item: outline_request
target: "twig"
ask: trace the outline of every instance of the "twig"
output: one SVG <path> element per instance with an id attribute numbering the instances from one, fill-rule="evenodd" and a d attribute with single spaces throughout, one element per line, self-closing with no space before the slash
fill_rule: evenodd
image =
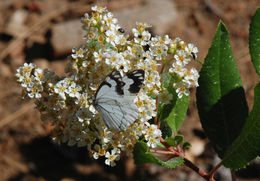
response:
<path id="1" fill-rule="evenodd" d="M 195 171 L 195 172 L 206 180 L 209 181 L 214 181 L 214 179 L 210 179 L 207 173 L 206 173 L 195 165 L 189 160 L 187 158 L 183 157 L 184 161 L 184 164 L 191 169 Z"/>
<path id="2" fill-rule="evenodd" d="M 90 8 L 94 5 L 86 5 L 81 2 L 77 2 L 79 3 L 70 3 L 60 8 L 54 10 L 42 17 L 34 24 L 25 31 L 21 33 L 9 43 L 5 49 L 1 52 L 0 57 L 0 61 L 7 57 L 11 52 L 12 50 L 16 49 L 16 47 L 20 45 L 20 42 L 32 35 L 34 33 L 42 29 L 42 28 L 46 28 L 50 25 L 49 21 L 54 18 L 59 16 L 64 13 L 68 11 L 76 10 L 78 9 L 85 12 L 90 10 Z M 138 0 L 134 1 L 125 1 L 118 3 L 117 1 L 108 3 L 99 3 L 100 6 L 106 6 L 110 9 L 114 9 L 112 10 L 118 9 L 124 7 L 134 6 L 138 4 L 139 3 L 143 2 L 143 0 Z"/>
<path id="3" fill-rule="evenodd" d="M 166 148 L 167 149 L 172 152 L 174 153 L 178 153 L 177 152 L 172 146 L 169 146 L 167 142 L 161 137 L 160 138 L 159 137 L 160 141 Z"/>
<path id="4" fill-rule="evenodd" d="M 158 150 L 151 149 L 149 150 L 153 153 L 162 154 L 170 155 L 174 155 L 176 154 L 170 151 Z"/>
<path id="5" fill-rule="evenodd" d="M 13 90 L 9 90 L 5 92 L 3 92 L 0 96 L 0 101 L 1 103 L 2 99 L 7 99 L 12 96 L 21 95 L 21 91 L 17 89 L 11 89 Z M 1 63 L 0 65 L 1 67 Z"/>
<path id="6" fill-rule="evenodd" d="M 11 122 L 24 114 L 33 108 L 34 105 L 32 103 L 28 103 L 28 104 L 23 105 L 20 109 L 13 113 L 14 114 L 9 115 L 5 118 L 0 121 L 0 129 Z"/>
<path id="7" fill-rule="evenodd" d="M 166 148 L 167 149 L 171 152 L 173 152 L 175 156 L 182 157 L 184 160 L 184 164 L 188 167 L 193 170 L 202 177 L 206 180 L 209 181 L 214 181 L 213 177 L 212 180 L 207 173 L 206 173 L 195 165 L 189 160 L 185 157 L 183 153 L 176 151 L 172 146 L 168 145 L 168 144 L 164 139 L 160 137 L 160 140 L 161 142 Z"/>
<path id="8" fill-rule="evenodd" d="M 222 166 L 222 162 L 221 162 L 217 164 L 211 171 L 209 175 L 209 178 L 212 179 L 213 179 L 214 175 L 218 169 Z"/>
<path id="9" fill-rule="evenodd" d="M 19 162 L 15 160 L 11 157 L 3 154 L 4 155 L 1 155 L 2 160 L 12 168 L 14 168 L 24 173 L 28 172 L 29 170 L 27 166 L 26 165 Z"/>
<path id="10" fill-rule="evenodd" d="M 204 0 L 205 5 L 217 16 L 224 21 L 226 21 L 226 17 L 224 15 L 223 11 L 215 5 L 212 1 L 213 0 Z"/>
<path id="11" fill-rule="evenodd" d="M 230 169 L 231 173 L 232 181 L 236 181 L 236 176 L 235 171 Z"/>

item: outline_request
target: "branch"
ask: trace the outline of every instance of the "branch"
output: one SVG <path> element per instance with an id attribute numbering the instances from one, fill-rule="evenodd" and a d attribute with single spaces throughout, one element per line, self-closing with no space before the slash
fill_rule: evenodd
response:
<path id="1" fill-rule="evenodd" d="M 236 181 L 236 175 L 234 170 L 231 170 L 232 181 Z"/>
<path id="2" fill-rule="evenodd" d="M 184 160 L 184 164 L 188 167 L 194 171 L 206 180 L 209 181 L 214 181 L 214 178 L 210 178 L 209 174 L 208 174 L 199 168 L 189 160 L 187 159 L 183 153 L 178 151 L 179 150 L 175 150 L 172 146 L 168 145 L 168 144 L 164 139 L 160 137 L 160 140 L 162 144 L 166 147 L 166 149 L 173 153 L 175 156 L 182 157 Z M 218 167 L 217 168 L 215 167 L 217 171 Z M 167 151 L 166 153 L 168 153 Z M 214 172 L 213 173 L 214 175 Z"/>
<path id="3" fill-rule="evenodd" d="M 209 178 L 213 179 L 215 172 L 222 166 L 222 162 L 221 162 L 215 166 L 211 171 L 209 174 Z"/>

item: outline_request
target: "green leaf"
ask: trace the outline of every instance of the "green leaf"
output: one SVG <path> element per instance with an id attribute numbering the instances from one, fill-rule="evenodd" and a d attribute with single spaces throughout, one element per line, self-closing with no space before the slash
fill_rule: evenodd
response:
<path id="1" fill-rule="evenodd" d="M 178 98 L 176 102 L 174 107 L 172 109 L 170 113 L 166 119 L 166 120 L 168 124 L 171 128 L 173 131 L 173 132 L 177 133 L 186 116 L 187 111 L 189 103 L 189 96 L 183 95 L 182 98 Z"/>
<path id="2" fill-rule="evenodd" d="M 184 139 L 184 136 L 182 135 L 177 135 L 174 137 L 169 137 L 165 138 L 165 141 L 171 146 L 175 147 L 183 143 Z"/>
<path id="3" fill-rule="evenodd" d="M 161 124 L 161 128 L 164 139 L 166 136 L 171 137 L 173 132 L 176 133 L 180 127 L 183 122 L 185 118 L 189 103 L 189 96 L 182 95 L 184 96 L 182 98 L 178 98 L 176 91 L 173 87 L 173 82 L 177 81 L 174 77 L 168 73 L 164 73 L 162 76 L 163 82 L 163 87 L 167 89 L 170 94 L 172 94 L 172 99 L 170 103 L 168 104 L 159 104 L 158 115 L 159 113 L 159 120 Z"/>
<path id="4" fill-rule="evenodd" d="M 245 167 L 249 161 L 253 160 L 255 158 L 259 155 L 260 155 L 260 83 L 257 83 L 259 84 L 255 87 L 254 94 L 254 105 L 249 117 L 244 126 L 240 135 L 228 149 L 224 156 L 223 161 L 224 166 L 234 169 L 239 169 Z"/>
<path id="5" fill-rule="evenodd" d="M 178 145 L 182 144 L 184 140 L 184 136 L 182 135 L 176 135 L 174 138 L 175 144 Z"/>
<path id="6" fill-rule="evenodd" d="M 223 23 L 221 21 L 218 26 L 217 30 L 210 49 L 200 72 L 199 85 L 196 96 L 199 115 L 200 117 L 202 126 L 214 149 L 218 154 L 222 158 L 227 148 L 237 137 L 239 135 L 242 128 L 248 115 L 248 109 L 243 88 L 238 69 L 235 62 L 229 40 L 228 31 Z"/>
<path id="7" fill-rule="evenodd" d="M 146 145 L 147 144 L 141 141 L 139 141 L 135 144 L 134 151 L 134 156 L 135 164 L 140 165 L 138 164 L 150 163 L 154 163 L 158 165 L 164 166 L 170 168 L 175 168 L 175 167 L 180 165 L 183 164 L 184 161 L 182 157 L 175 157 L 167 161 L 166 162 L 162 161 L 155 156 L 150 152 L 149 147 Z"/>
<path id="8" fill-rule="evenodd" d="M 192 146 L 191 143 L 187 142 L 185 142 L 182 147 L 182 148 L 184 151 L 188 149 Z"/>
<path id="9" fill-rule="evenodd" d="M 163 86 L 165 88 L 170 88 L 168 87 L 172 86 L 173 81 L 172 76 L 168 73 L 164 73 L 162 74 Z"/>
<path id="10" fill-rule="evenodd" d="M 172 132 L 176 133 L 185 119 L 189 103 L 189 96 L 182 95 L 184 96 L 182 98 L 178 98 L 177 95 L 174 89 L 174 92 L 171 91 L 172 95 L 173 95 L 173 99 L 170 104 L 164 105 L 161 110 L 161 114 L 160 114 L 159 118 L 161 122 L 166 121 L 166 122 L 172 130 Z"/>
<path id="11" fill-rule="evenodd" d="M 256 71 L 259 76 L 260 76 L 260 8 L 258 8 L 255 14 L 252 19 L 250 26 L 249 33 L 249 48 L 252 61 Z"/>
<path id="12" fill-rule="evenodd" d="M 171 128 L 166 121 L 167 120 L 161 120 L 160 123 L 160 129 L 162 133 L 162 137 L 164 138 L 173 136 L 172 135 L 172 129 Z"/>
<path id="13" fill-rule="evenodd" d="M 175 147 L 176 145 L 175 141 L 173 137 L 167 137 L 169 138 L 165 138 L 165 140 L 168 144 L 169 145 Z"/>

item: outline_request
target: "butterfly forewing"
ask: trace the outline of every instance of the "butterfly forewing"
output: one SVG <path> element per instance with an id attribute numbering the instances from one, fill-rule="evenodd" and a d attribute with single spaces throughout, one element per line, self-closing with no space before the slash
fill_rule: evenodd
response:
<path id="1" fill-rule="evenodd" d="M 140 69 L 128 73 L 122 78 L 119 71 L 114 71 L 106 77 L 99 87 L 97 91 L 93 100 L 95 107 L 100 114 L 104 122 L 108 128 L 112 128 L 116 130 L 123 130 L 135 121 L 138 117 L 138 110 L 134 100 L 140 90 L 144 80 L 144 71 Z"/>

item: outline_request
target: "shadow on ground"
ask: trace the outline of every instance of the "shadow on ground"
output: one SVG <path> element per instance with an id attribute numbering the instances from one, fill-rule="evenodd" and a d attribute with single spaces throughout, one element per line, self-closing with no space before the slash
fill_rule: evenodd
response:
<path id="1" fill-rule="evenodd" d="M 49 137 L 45 137 L 34 139 L 30 144 L 21 144 L 19 147 L 25 161 L 31 167 L 29 173 L 21 173 L 17 175 L 10 179 L 10 181 L 17 181 L 22 180 L 27 175 L 32 175 L 38 178 L 42 178 L 47 181 L 52 181 L 61 180 L 65 178 L 70 178 L 70 179 L 79 181 L 84 180 L 112 181 L 121 180 L 132 180 L 133 178 L 126 177 L 125 173 L 125 168 L 123 160 L 115 167 L 109 167 L 104 164 L 104 159 L 95 160 L 88 157 L 88 152 L 86 148 L 71 147 L 64 145 L 59 146 L 52 143 Z M 77 168 L 81 167 L 81 169 Z"/>

